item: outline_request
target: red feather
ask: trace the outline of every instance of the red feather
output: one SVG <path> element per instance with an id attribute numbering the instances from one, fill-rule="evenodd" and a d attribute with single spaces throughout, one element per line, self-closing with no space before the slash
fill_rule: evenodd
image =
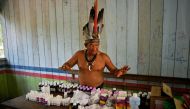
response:
<path id="1" fill-rule="evenodd" d="M 98 12 L 98 0 L 95 0 L 94 6 L 95 12 L 94 25 L 94 33 L 97 33 L 97 24 Z"/>

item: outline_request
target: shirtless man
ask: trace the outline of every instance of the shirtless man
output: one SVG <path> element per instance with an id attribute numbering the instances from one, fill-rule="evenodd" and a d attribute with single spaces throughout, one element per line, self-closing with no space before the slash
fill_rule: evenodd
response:
<path id="1" fill-rule="evenodd" d="M 110 59 L 108 55 L 100 51 L 99 52 L 100 36 L 101 31 L 102 33 L 103 23 L 103 15 L 104 9 L 101 9 L 101 10 L 98 15 L 98 17 L 96 20 L 95 16 L 96 15 L 97 15 L 94 7 L 91 8 L 90 14 L 88 23 L 83 27 L 83 34 L 86 38 L 84 45 L 85 45 L 86 49 L 84 50 L 80 50 L 73 55 L 69 60 L 60 67 L 59 68 L 59 69 L 64 70 L 71 70 L 72 67 L 77 64 L 79 69 L 79 83 L 82 85 L 84 85 L 96 87 L 101 87 L 103 86 L 104 78 L 103 72 L 105 67 L 107 67 L 107 68 L 110 72 L 118 77 L 125 74 L 129 69 L 129 67 L 127 66 L 122 67 L 121 69 L 117 69 L 113 64 Z M 96 26 L 96 22 L 94 21 L 97 21 L 98 24 Z"/>
<path id="2" fill-rule="evenodd" d="M 85 44 L 86 49 L 84 50 L 80 50 L 73 55 L 71 59 L 70 59 L 65 63 L 63 65 L 60 69 L 65 70 L 71 70 L 72 67 L 76 64 L 78 65 L 79 69 L 79 82 L 81 85 L 85 85 L 89 86 L 98 87 L 102 85 L 104 81 L 104 77 L 103 72 L 105 67 L 107 67 L 110 72 L 118 77 L 125 74 L 129 68 L 128 66 L 125 66 L 120 69 L 117 69 L 113 64 L 110 59 L 108 55 L 100 51 L 99 50 L 99 42 L 95 41 L 91 41 L 91 42 Z"/>

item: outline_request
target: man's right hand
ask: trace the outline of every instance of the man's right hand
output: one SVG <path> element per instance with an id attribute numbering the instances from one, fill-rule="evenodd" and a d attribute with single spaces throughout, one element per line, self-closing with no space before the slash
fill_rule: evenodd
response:
<path id="1" fill-rule="evenodd" d="M 71 70 L 71 67 L 69 65 L 65 64 L 63 65 L 57 69 L 64 70 Z"/>

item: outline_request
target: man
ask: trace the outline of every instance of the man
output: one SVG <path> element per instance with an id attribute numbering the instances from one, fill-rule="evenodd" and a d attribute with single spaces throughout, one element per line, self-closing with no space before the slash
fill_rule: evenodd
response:
<path id="1" fill-rule="evenodd" d="M 99 37 L 103 27 L 102 21 L 103 19 L 103 14 L 104 10 L 103 9 L 99 12 L 97 22 L 98 20 L 98 28 L 97 32 L 95 31 L 94 30 L 94 25 L 95 25 L 93 21 L 95 19 L 94 16 L 95 12 L 93 6 L 90 13 L 90 16 L 89 21 L 83 28 L 83 33 L 86 37 L 85 43 L 84 44 L 86 48 L 85 50 L 80 50 L 78 51 L 65 63 L 58 69 L 65 70 L 71 70 L 72 67 L 77 64 L 79 69 L 79 83 L 82 85 L 84 85 L 96 87 L 102 87 L 103 85 L 104 79 L 103 72 L 105 67 L 113 74 L 119 77 L 127 72 L 128 69 L 129 71 L 129 67 L 127 66 L 122 67 L 121 69 L 117 69 L 113 64 L 110 59 L 108 55 L 100 51 L 99 50 L 100 41 Z"/>

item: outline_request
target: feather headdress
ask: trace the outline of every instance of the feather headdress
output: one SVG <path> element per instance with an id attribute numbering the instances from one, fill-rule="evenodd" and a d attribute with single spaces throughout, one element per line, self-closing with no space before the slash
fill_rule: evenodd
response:
<path id="1" fill-rule="evenodd" d="M 100 13 L 98 13 L 97 9 L 98 11 L 98 5 L 97 0 L 96 0 L 94 6 L 95 7 L 92 7 L 90 11 L 89 20 L 85 26 L 83 28 L 83 34 L 86 38 L 85 43 L 92 42 L 99 42 L 100 36 L 101 33 L 104 25 L 103 24 L 103 15 L 104 11 L 103 7 L 99 12 Z M 97 12 L 98 14 L 97 16 Z"/>

